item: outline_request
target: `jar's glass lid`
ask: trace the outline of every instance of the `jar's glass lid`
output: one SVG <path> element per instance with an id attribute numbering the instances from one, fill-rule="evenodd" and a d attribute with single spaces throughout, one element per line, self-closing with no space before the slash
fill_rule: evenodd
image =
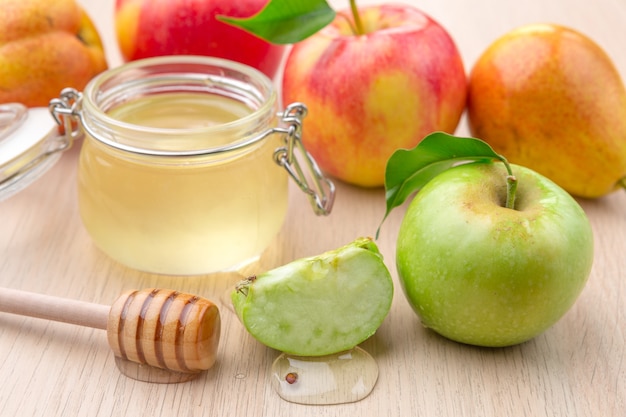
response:
<path id="1" fill-rule="evenodd" d="M 0 105 L 0 201 L 5 199 L 29 185 L 50 168 L 58 159 L 59 153 L 49 153 L 48 141 L 52 137 L 57 137 L 57 125 L 47 108 L 28 108 L 21 104 L 10 103 Z"/>

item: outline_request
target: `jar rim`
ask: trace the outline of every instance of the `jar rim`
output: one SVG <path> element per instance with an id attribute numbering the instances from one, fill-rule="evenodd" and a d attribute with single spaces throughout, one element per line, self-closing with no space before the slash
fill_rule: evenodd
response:
<path id="1" fill-rule="evenodd" d="M 252 128 L 259 120 L 276 117 L 277 92 L 272 81 L 262 72 L 244 64 L 220 58 L 190 55 L 175 55 L 149 58 L 132 61 L 99 74 L 88 83 L 83 92 L 81 119 L 83 126 L 95 139 L 113 147 L 130 152 L 153 155 L 199 155 L 225 152 L 246 147 L 264 138 L 266 134 L 243 137 L 239 140 L 212 146 L 189 149 L 154 149 L 148 146 L 141 146 L 120 141 L 118 135 L 111 132 L 131 132 L 135 134 L 162 135 L 168 137 L 179 137 L 183 135 L 214 135 L 238 129 Z M 146 126 L 120 120 L 107 113 L 107 100 L 136 98 L 132 92 L 150 82 L 174 83 L 182 80 L 188 82 L 185 88 L 211 88 L 212 83 L 223 83 L 237 90 L 238 98 L 255 101 L 254 106 L 250 106 L 251 112 L 235 120 L 213 125 L 178 128 L 167 128 Z M 183 71 L 189 67 L 194 71 Z"/>

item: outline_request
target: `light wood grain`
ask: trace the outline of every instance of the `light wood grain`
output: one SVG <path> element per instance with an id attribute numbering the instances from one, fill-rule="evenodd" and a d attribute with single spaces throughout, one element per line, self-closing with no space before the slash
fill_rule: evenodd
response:
<path id="1" fill-rule="evenodd" d="M 0 286 L 108 305 L 121 293 L 132 288 L 163 287 L 200 295 L 218 303 L 222 312 L 222 337 L 216 365 L 200 378 L 181 384 L 163 385 L 138 382 L 120 374 L 101 330 L 0 313 L 0 416 L 316 416 L 592 416 L 615 417 L 626 414 L 626 195 L 621 191 L 596 201 L 580 201 L 593 225 L 596 241 L 595 263 L 588 284 L 576 304 L 555 326 L 528 343 L 504 349 L 481 349 L 450 342 L 422 328 L 397 285 L 392 310 L 376 335 L 361 345 L 379 362 L 379 381 L 370 396 L 357 403 L 325 407 L 296 405 L 283 401 L 271 389 L 268 370 L 278 353 L 259 344 L 247 334 L 224 301 L 224 294 L 239 277 L 226 274 L 215 277 L 162 277 L 129 270 L 111 261 L 94 247 L 79 219 L 76 198 L 77 147 L 68 152 L 46 176 L 16 196 L 0 203 Z M 591 36 L 608 52 L 626 79 L 626 2 L 622 0 L 524 0 L 424 0 L 419 2 L 404 0 L 417 5 L 447 27 L 459 45 L 468 69 L 487 45 L 503 32 L 525 23 L 547 21 L 569 25 Z M 339 183 L 335 208 L 330 217 L 315 217 L 302 193 L 291 187 L 290 208 L 284 228 L 263 258 L 260 268 L 267 268 L 343 245 L 358 236 L 374 234 L 384 211 L 384 191 L 359 189 Z M 113 0 L 81 0 L 103 34 L 111 66 L 121 62 L 113 34 Z M 397 282 L 394 260 L 395 237 L 404 210 L 400 207 L 385 223 L 378 244 Z M 336 0 L 329 3 L 342 7 L 349 2 Z M 468 133 L 464 123 L 457 133 Z M 372 0 L 359 0 L 360 4 L 376 3 Z"/>

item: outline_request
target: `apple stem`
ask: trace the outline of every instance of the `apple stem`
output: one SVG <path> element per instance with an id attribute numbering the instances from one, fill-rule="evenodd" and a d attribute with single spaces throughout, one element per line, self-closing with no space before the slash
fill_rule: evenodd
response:
<path id="1" fill-rule="evenodd" d="M 626 177 L 624 177 L 618 180 L 618 185 L 622 187 L 625 191 L 626 189 Z"/>
<path id="2" fill-rule="evenodd" d="M 514 209 L 515 205 L 516 194 L 518 182 L 516 177 L 513 173 L 510 165 L 505 157 L 501 155 L 498 155 L 498 159 L 504 164 L 507 171 L 507 175 L 506 179 L 507 185 L 507 195 L 506 200 L 505 207 L 510 209 Z"/>
<path id="3" fill-rule="evenodd" d="M 352 13 L 354 21 L 354 27 L 355 35 L 361 35 L 365 34 L 363 27 L 363 25 L 359 14 L 358 9 L 356 2 L 356 0 L 350 0 L 350 6 Z"/>
<path id="4" fill-rule="evenodd" d="M 507 182 L 507 189 L 506 208 L 514 209 L 515 203 L 516 194 L 517 186 L 518 182 L 516 177 L 512 175 L 508 175 L 506 178 Z"/>

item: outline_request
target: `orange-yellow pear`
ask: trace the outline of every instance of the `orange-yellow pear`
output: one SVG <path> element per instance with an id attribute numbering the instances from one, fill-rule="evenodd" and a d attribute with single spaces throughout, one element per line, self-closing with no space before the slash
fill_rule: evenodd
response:
<path id="1" fill-rule="evenodd" d="M 606 53 L 595 43 L 586 36 L 569 28 L 551 24 L 532 24 L 509 32 L 491 44 L 475 64 L 470 74 L 468 98 L 468 121 L 472 135 L 484 140 L 511 162 L 528 167 L 548 177 L 572 194 L 583 198 L 596 198 L 607 194 L 626 184 L 626 90 L 619 73 Z"/>
<path id="2" fill-rule="evenodd" d="M 97 74 L 106 69 L 107 65 L 100 37 L 92 22 L 81 7 L 73 0 L 1 0 L 0 5 L 0 103 L 19 102 L 29 107 L 47 106 L 51 99 L 57 97 L 62 89 L 68 87 L 83 89 L 87 82 Z"/>

